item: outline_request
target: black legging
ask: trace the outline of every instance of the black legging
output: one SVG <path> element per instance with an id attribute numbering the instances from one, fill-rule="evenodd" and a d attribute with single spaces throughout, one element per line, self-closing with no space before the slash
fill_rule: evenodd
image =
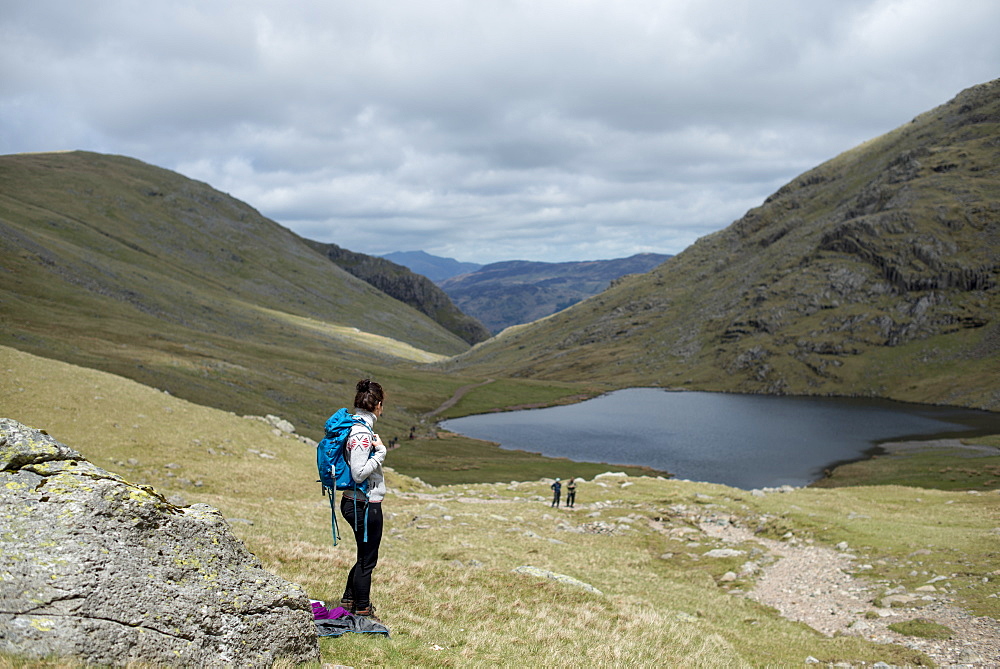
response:
<path id="1" fill-rule="evenodd" d="M 357 547 L 357 558 L 348 575 L 343 598 L 353 600 L 355 610 L 367 609 L 370 605 L 371 577 L 378 560 L 378 554 L 383 528 L 383 519 L 381 502 L 369 502 L 343 497 L 341 501 L 341 513 L 350 524 L 355 536 Z M 365 538 L 366 508 L 367 506 L 367 542 Z"/>

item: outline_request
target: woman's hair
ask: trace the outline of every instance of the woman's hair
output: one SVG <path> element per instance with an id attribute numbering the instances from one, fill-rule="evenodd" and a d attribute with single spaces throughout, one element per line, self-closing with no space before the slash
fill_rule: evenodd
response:
<path id="1" fill-rule="evenodd" d="M 354 406 L 365 411 L 374 412 L 377 405 L 384 400 L 384 393 L 380 384 L 369 379 L 364 379 L 357 382 L 356 389 L 357 390 L 354 401 Z"/>

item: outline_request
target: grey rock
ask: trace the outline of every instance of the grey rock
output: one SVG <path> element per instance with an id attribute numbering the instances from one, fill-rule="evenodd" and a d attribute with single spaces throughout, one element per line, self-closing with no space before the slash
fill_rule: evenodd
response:
<path id="1" fill-rule="evenodd" d="M 281 432 L 287 434 L 293 434 L 295 430 L 294 426 L 288 421 L 280 417 L 271 414 L 265 415 L 265 420 L 270 424 Z"/>
<path id="2" fill-rule="evenodd" d="M 713 558 L 724 558 L 737 557 L 745 554 L 745 551 L 733 549 L 722 548 L 720 549 L 716 549 L 710 550 L 704 553 L 704 557 Z"/>
<path id="3" fill-rule="evenodd" d="M 553 572 L 528 565 L 520 566 L 512 570 L 513 573 L 525 574 L 536 577 L 555 581 L 567 585 L 580 588 L 595 594 L 603 594 L 600 590 L 589 584 L 570 576 Z"/>
<path id="4" fill-rule="evenodd" d="M 318 644 L 308 599 L 300 587 L 269 573 L 232 533 L 219 511 L 207 505 L 177 506 L 151 488 L 135 485 L 90 463 L 81 454 L 42 432 L 0 417 L 0 602 L 0 652 L 24 658 L 71 657 L 88 664 L 117 665 L 136 663 L 177 666 L 268 666 L 281 657 L 296 662 L 319 661 Z"/>

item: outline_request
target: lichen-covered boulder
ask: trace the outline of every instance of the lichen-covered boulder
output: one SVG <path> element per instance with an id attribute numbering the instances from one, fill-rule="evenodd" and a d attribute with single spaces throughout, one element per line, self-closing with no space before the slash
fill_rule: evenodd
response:
<path id="1" fill-rule="evenodd" d="M 88 462 L 82 455 L 39 431 L 0 417 L 0 651 L 26 657 L 71 656 L 92 664 L 119 665 L 134 662 L 180 666 L 200 665 L 267 666 L 280 657 L 298 662 L 319 660 L 317 639 L 309 601 L 300 587 L 264 570 L 258 560 L 235 538 L 219 512 L 208 505 L 173 506 L 151 488 L 134 485 Z"/>

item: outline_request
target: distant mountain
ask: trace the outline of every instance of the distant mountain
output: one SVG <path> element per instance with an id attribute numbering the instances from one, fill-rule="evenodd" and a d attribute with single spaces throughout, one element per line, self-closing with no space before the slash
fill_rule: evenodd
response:
<path id="1" fill-rule="evenodd" d="M 383 257 L 376 257 L 349 251 L 334 244 L 327 244 L 306 240 L 308 244 L 345 270 L 391 296 L 409 305 L 428 316 L 470 344 L 475 344 L 489 338 L 491 334 L 484 325 L 473 317 L 467 315 L 455 306 L 447 294 L 428 278 Z"/>
<path id="2" fill-rule="evenodd" d="M 480 269 L 482 265 L 474 263 L 458 261 L 454 259 L 435 256 L 422 251 L 410 251 L 406 252 L 396 252 L 385 254 L 381 257 L 408 268 L 414 272 L 430 279 L 436 283 L 455 276 Z"/>
<path id="3" fill-rule="evenodd" d="M 557 263 L 511 261 L 489 264 L 476 271 L 441 281 L 439 285 L 465 313 L 474 316 L 496 334 L 509 326 L 525 323 L 548 316 L 605 290 L 613 281 L 626 275 L 647 272 L 659 265 L 671 256 L 646 253 L 621 259 Z"/>
<path id="4" fill-rule="evenodd" d="M 794 179 L 726 229 L 707 236 L 650 273 L 624 279 L 600 295 L 543 320 L 504 333 L 441 365 L 445 370 L 485 376 L 495 374 L 547 380 L 603 380 L 623 386 L 646 385 L 756 393 L 872 396 L 1000 410 L 1000 79 L 964 91 L 953 100 Z"/>
<path id="5" fill-rule="evenodd" d="M 415 419 L 404 410 L 429 411 L 452 394 L 446 383 L 432 391 L 419 383 L 428 373 L 411 371 L 413 365 L 465 351 L 470 345 L 422 313 L 344 271 L 291 232 L 245 204 L 204 184 L 133 159 L 85 152 L 0 155 L 0 344 L 36 354 L 114 373 L 199 403 L 244 413 L 280 415 L 303 427 L 303 433 L 318 436 L 326 416 L 354 396 L 354 383 L 365 374 L 381 379 L 391 374 L 394 412 L 387 420 L 401 431 Z M 155 442 L 154 430 L 145 435 Z"/>

